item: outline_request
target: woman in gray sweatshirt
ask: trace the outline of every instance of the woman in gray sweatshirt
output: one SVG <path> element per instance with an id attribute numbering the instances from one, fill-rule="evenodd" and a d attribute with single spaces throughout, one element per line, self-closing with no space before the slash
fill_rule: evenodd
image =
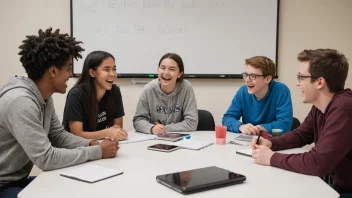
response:
<path id="1" fill-rule="evenodd" d="M 158 78 L 153 80 L 146 85 L 143 90 L 138 103 L 135 115 L 133 119 L 133 124 L 136 131 L 147 133 L 158 134 L 175 131 L 179 132 L 186 131 L 194 131 L 197 129 L 198 119 L 198 111 L 194 92 L 191 83 L 188 81 L 183 79 L 184 75 L 184 65 L 180 56 L 173 53 L 167 53 L 159 60 L 158 74 Z"/>

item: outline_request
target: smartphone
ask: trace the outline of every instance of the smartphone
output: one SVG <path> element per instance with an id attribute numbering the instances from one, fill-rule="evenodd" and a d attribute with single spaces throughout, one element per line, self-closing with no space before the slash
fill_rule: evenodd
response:
<path id="1" fill-rule="evenodd" d="M 148 150 L 152 150 L 164 152 L 171 152 L 180 148 L 180 147 L 172 145 L 162 144 L 156 144 L 151 146 L 150 147 L 149 145 Z"/>

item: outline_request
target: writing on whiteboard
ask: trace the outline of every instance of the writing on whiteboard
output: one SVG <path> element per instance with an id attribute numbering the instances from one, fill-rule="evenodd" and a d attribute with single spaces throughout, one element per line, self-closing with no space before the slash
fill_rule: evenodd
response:
<path id="1" fill-rule="evenodd" d="M 175 27 L 168 25 L 156 25 L 155 28 L 151 28 L 149 29 L 141 25 L 117 25 L 114 27 L 102 27 L 96 28 L 96 32 L 97 34 L 102 36 L 106 35 L 115 36 L 120 36 L 133 34 L 136 35 L 143 35 L 150 32 L 155 32 L 164 35 L 175 34 L 179 34 L 179 35 L 187 33 L 188 29 L 187 27 Z"/>
<path id="2" fill-rule="evenodd" d="M 199 3 L 198 2 L 198 5 L 196 0 L 182 0 L 184 1 L 176 0 L 110 0 L 108 3 L 108 8 L 115 9 L 134 9 L 138 8 L 143 9 L 150 9 L 169 8 L 197 8 Z M 207 3 L 208 7 L 213 8 L 222 8 L 226 5 L 225 4 L 224 0 L 208 0 Z M 206 1 L 207 0 L 203 0 L 201 1 Z"/>

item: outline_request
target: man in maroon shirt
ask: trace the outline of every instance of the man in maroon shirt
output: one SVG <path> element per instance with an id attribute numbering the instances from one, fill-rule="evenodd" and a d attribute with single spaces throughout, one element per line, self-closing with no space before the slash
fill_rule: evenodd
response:
<path id="1" fill-rule="evenodd" d="M 348 196 L 352 196 L 352 93 L 351 89 L 344 89 L 345 81 L 347 77 L 349 65 L 345 56 L 337 51 L 330 49 L 319 49 L 315 50 L 304 50 L 298 55 L 298 59 L 301 63 L 300 69 L 297 75 L 297 85 L 301 91 L 301 99 L 303 103 L 309 103 L 313 105 L 311 110 L 308 115 L 300 126 L 294 130 L 279 137 L 269 139 L 259 138 L 259 145 L 256 144 L 256 137 L 253 138 L 252 145 L 253 151 L 252 155 L 256 163 L 263 165 L 269 165 L 281 168 L 287 170 L 322 177 L 328 175 L 332 176 L 334 183 L 334 188 L 340 193 L 341 197 Z M 315 146 L 309 152 L 298 154 L 286 154 L 274 153 L 273 150 L 280 150 L 301 147 L 314 142 Z"/>

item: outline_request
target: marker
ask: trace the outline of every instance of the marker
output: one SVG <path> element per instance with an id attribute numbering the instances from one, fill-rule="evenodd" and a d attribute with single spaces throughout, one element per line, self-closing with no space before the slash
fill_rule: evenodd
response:
<path id="1" fill-rule="evenodd" d="M 163 123 L 158 119 L 158 123 L 161 124 Z"/>
<path id="2" fill-rule="evenodd" d="M 154 77 L 154 74 L 148 74 L 149 77 Z"/>
<path id="3" fill-rule="evenodd" d="M 189 139 L 191 139 L 191 136 L 189 135 L 187 136 L 186 136 L 183 138 L 184 140 Z"/>
<path id="4" fill-rule="evenodd" d="M 259 142 L 259 140 L 263 132 L 263 130 L 260 130 L 256 143 L 257 145 Z"/>

